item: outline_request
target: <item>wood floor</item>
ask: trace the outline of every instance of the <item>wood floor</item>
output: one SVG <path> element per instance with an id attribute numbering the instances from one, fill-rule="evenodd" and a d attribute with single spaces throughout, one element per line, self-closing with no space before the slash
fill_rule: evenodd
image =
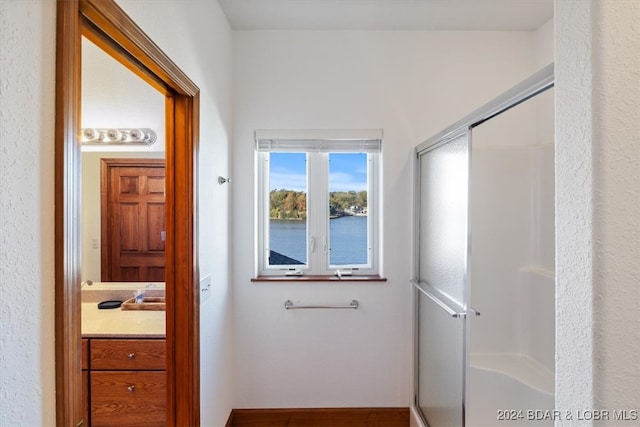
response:
<path id="1" fill-rule="evenodd" d="M 234 409 L 229 418 L 226 427 L 409 427 L 409 408 L 314 408 L 312 409 Z"/>

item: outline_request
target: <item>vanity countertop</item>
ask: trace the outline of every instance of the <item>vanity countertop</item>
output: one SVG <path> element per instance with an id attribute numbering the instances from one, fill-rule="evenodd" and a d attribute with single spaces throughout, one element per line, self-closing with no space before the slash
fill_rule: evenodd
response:
<path id="1" fill-rule="evenodd" d="M 81 305 L 82 314 L 81 323 L 81 333 L 83 337 L 93 338 L 100 337 L 126 337 L 137 338 L 141 337 L 148 338 L 165 338 L 165 311 L 141 310 L 102 309 L 98 309 L 97 302 L 83 302 Z"/>

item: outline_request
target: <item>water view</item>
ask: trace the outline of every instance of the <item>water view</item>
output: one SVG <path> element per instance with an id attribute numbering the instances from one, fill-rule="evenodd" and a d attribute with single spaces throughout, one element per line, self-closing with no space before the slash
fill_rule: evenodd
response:
<path id="1" fill-rule="evenodd" d="M 329 241 L 330 265 L 361 265 L 367 263 L 367 216 L 344 216 L 330 220 L 329 234 Z M 285 257 L 298 261 L 303 264 L 307 262 L 306 231 L 306 220 L 275 220 L 271 219 L 270 224 L 270 249 Z M 270 265 L 283 264 L 286 262 L 276 262 L 272 260 Z M 319 244 L 317 250 L 321 250 Z"/>
<path id="2" fill-rule="evenodd" d="M 368 235 L 367 231 L 368 197 L 368 158 L 366 153 L 329 153 L 328 157 L 318 158 L 310 164 L 317 164 L 319 159 L 324 159 L 324 165 L 315 167 L 326 168 L 327 175 L 314 173 L 308 169 L 308 159 L 317 153 L 281 152 L 271 152 L 269 156 L 269 216 L 270 220 L 269 265 L 295 265 L 308 263 L 308 234 L 323 236 L 328 235 L 329 262 L 331 266 L 367 265 L 368 257 Z M 330 217 L 329 226 L 308 223 L 307 219 L 319 214 L 319 210 L 327 211 Z M 321 194 L 321 186 L 311 185 L 317 176 L 327 180 L 329 193 Z M 312 200 L 321 201 L 326 200 L 326 204 L 317 204 L 308 213 L 307 196 Z M 315 245 L 317 251 L 322 254 L 324 242 L 316 240 Z"/>

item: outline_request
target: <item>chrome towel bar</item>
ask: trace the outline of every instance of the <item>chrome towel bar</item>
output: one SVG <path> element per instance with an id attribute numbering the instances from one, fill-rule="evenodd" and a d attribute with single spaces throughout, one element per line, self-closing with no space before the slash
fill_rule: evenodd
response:
<path id="1" fill-rule="evenodd" d="M 431 286 L 424 282 L 419 282 L 416 280 L 410 280 L 411 283 L 416 289 L 429 298 L 437 305 L 451 316 L 454 318 L 460 318 L 464 319 L 466 317 L 466 313 L 455 309 L 451 307 L 437 296 L 434 292 L 430 290 Z"/>
<path id="2" fill-rule="evenodd" d="M 288 310 L 293 309 L 358 309 L 359 305 L 358 301 L 354 299 L 349 305 L 295 305 L 291 300 L 287 300 L 284 304 L 284 308 Z"/>

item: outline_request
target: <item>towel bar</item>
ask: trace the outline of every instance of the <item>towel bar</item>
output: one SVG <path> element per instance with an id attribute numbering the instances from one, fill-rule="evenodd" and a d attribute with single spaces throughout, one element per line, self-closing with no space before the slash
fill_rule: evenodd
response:
<path id="1" fill-rule="evenodd" d="M 354 299 L 349 305 L 295 305 L 291 300 L 287 300 L 284 304 L 284 308 L 288 310 L 293 309 L 358 309 L 359 305 L 358 301 Z"/>

